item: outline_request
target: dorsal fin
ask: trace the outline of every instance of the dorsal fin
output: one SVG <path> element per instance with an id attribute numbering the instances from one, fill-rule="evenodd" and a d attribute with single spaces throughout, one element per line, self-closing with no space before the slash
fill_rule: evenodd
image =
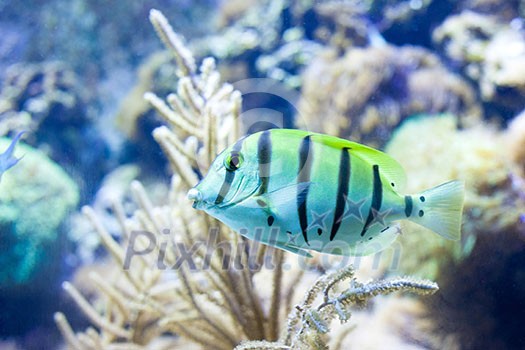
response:
<path id="1" fill-rule="evenodd" d="M 393 183 L 396 191 L 400 192 L 405 188 L 406 180 L 405 172 L 401 165 L 394 159 L 388 155 L 378 150 L 355 142 L 350 141 L 333 136 L 305 131 L 306 130 L 286 129 L 273 129 L 272 132 L 276 132 L 302 138 L 308 135 L 312 135 L 312 141 L 317 142 L 336 149 L 349 148 L 352 155 L 372 165 L 376 164 L 379 166 L 381 174 L 389 183 Z"/>
<path id="2" fill-rule="evenodd" d="M 406 177 L 405 172 L 401 165 L 394 159 L 388 155 L 380 151 L 364 145 L 354 142 L 331 136 L 320 134 L 314 134 L 313 139 L 315 141 L 334 148 L 340 149 L 349 147 L 351 155 L 356 157 L 372 165 L 376 163 L 379 167 L 381 174 L 385 179 L 394 184 L 394 188 L 398 191 L 404 189 L 406 182 Z"/>

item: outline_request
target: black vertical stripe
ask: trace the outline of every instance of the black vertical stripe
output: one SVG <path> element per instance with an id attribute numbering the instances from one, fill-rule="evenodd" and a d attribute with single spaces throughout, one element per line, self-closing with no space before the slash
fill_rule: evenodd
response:
<path id="1" fill-rule="evenodd" d="M 342 218 L 344 213 L 346 198 L 348 196 L 351 167 L 349 148 L 342 148 L 341 153 L 339 167 L 338 183 L 338 187 L 336 197 L 336 204 L 334 218 L 332 225 L 330 237 L 330 242 L 334 239 L 339 229 L 342 222 Z"/>
<path id="2" fill-rule="evenodd" d="M 405 196 L 405 213 L 406 217 L 410 217 L 413 209 L 413 201 L 411 196 Z"/>
<path id="3" fill-rule="evenodd" d="M 235 176 L 235 172 L 234 171 L 226 170 L 224 180 L 221 186 L 217 197 L 215 201 L 215 205 L 220 204 L 223 202 L 229 191 L 233 182 Z M 234 144 L 232 148 L 232 151 L 240 152 L 242 148 L 245 138 L 243 137 Z"/>
<path id="4" fill-rule="evenodd" d="M 312 163 L 312 151 L 311 136 L 309 135 L 302 139 L 299 150 L 299 166 L 298 170 L 297 183 L 309 182 L 310 178 Z M 308 186 L 303 191 L 307 192 L 305 193 L 297 191 L 297 199 L 296 199 L 298 210 L 298 214 L 301 230 L 305 241 L 308 245 L 307 229 L 308 225 L 307 214 L 307 199 L 309 187 Z"/>
<path id="5" fill-rule="evenodd" d="M 231 185 L 235 176 L 235 172 L 228 170 L 226 170 L 226 172 L 225 177 L 220 189 L 217 197 L 215 201 L 215 204 L 221 204 L 228 193 L 231 187 Z"/>
<path id="6" fill-rule="evenodd" d="M 382 195 L 383 197 L 382 189 L 382 185 L 380 176 L 379 171 L 379 165 L 373 165 L 373 184 L 372 201 L 368 216 L 361 232 L 361 236 L 364 236 L 366 232 L 374 218 L 374 211 L 379 212 L 382 202 Z"/>
<path id="7" fill-rule="evenodd" d="M 259 176 L 261 180 L 261 186 L 258 193 L 259 195 L 263 195 L 267 192 L 270 179 L 270 169 L 272 150 L 272 146 L 270 134 L 270 130 L 265 130 L 260 136 L 258 142 L 258 154 L 257 154 L 259 169 Z"/>

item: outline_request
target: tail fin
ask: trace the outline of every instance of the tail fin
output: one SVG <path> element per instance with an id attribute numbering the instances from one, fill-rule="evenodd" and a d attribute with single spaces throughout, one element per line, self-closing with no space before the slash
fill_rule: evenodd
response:
<path id="1" fill-rule="evenodd" d="M 461 225 L 464 197 L 464 182 L 456 180 L 445 183 L 425 191 L 414 197 L 414 207 L 417 209 L 410 219 L 414 222 L 419 224 L 433 231 L 446 239 L 459 240 L 461 233 Z"/>

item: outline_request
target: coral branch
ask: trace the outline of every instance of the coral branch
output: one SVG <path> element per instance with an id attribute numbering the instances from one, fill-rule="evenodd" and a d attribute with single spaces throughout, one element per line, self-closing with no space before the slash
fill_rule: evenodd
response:
<path id="1" fill-rule="evenodd" d="M 82 345 L 77 338 L 72 329 L 64 314 L 58 312 L 54 314 L 54 319 L 63 337 L 70 348 L 74 350 L 84 350 Z"/>
<path id="2" fill-rule="evenodd" d="M 287 330 L 282 342 L 293 347 L 300 345 L 323 346 L 325 341 L 323 336 L 330 331 L 330 323 L 337 315 L 342 323 L 350 319 L 350 307 L 354 305 L 362 306 L 371 298 L 380 294 L 388 294 L 398 291 L 410 292 L 423 295 L 435 293 L 438 289 L 437 283 L 425 280 L 418 280 L 408 277 L 377 281 L 361 284 L 355 280 L 353 268 L 350 266 L 333 273 L 322 276 L 306 293 L 303 303 L 297 306 L 294 312 L 289 316 Z M 350 287 L 334 297 L 330 296 L 340 284 L 350 278 Z M 313 304 L 320 295 L 324 301 L 316 307 Z"/>
<path id="3" fill-rule="evenodd" d="M 74 286 L 67 282 L 64 282 L 63 287 L 66 292 L 71 296 L 82 311 L 92 322 L 101 328 L 119 337 L 127 339 L 131 338 L 131 333 L 127 330 L 109 322 L 98 313 L 90 304 L 80 293 Z"/>
<path id="4" fill-rule="evenodd" d="M 247 341 L 249 342 L 244 342 L 239 345 L 234 349 L 237 350 L 262 350 L 283 349 L 291 349 L 291 347 L 281 344 L 273 343 L 265 341 Z"/>
<path id="5" fill-rule="evenodd" d="M 182 42 L 181 38 L 175 33 L 165 17 L 160 11 L 153 9 L 150 12 L 150 20 L 161 39 L 167 48 L 171 50 L 175 57 L 179 68 L 181 71 L 183 76 L 194 74 L 196 70 L 196 64 L 192 54 L 191 53 Z"/>
<path id="6" fill-rule="evenodd" d="M 270 304 L 270 313 L 268 318 L 269 328 L 269 334 L 267 335 L 269 340 L 274 341 L 278 339 L 279 325 L 279 313 L 281 309 L 281 294 L 283 266 L 284 253 L 282 250 L 274 249 L 275 259 L 275 270 L 273 277 L 273 289 Z"/>
<path id="7" fill-rule="evenodd" d="M 179 117 L 183 114 L 177 114 L 166 104 L 161 99 L 151 92 L 144 93 L 144 98 L 172 125 L 180 128 L 186 132 L 190 134 L 194 135 L 198 137 L 202 137 L 202 132 L 199 128 L 194 126 L 193 123 L 188 122 L 186 118 Z"/>
<path id="8" fill-rule="evenodd" d="M 356 304 L 364 302 L 373 297 L 380 294 L 389 294 L 398 291 L 402 291 L 416 293 L 422 295 L 426 295 L 435 293 L 439 289 L 436 283 L 428 280 L 419 280 L 409 277 L 397 278 L 389 280 L 379 281 L 361 285 L 354 283 L 354 286 L 343 293 L 335 299 L 326 301 L 326 305 L 330 304 L 334 305 L 338 303 L 349 303 Z"/>

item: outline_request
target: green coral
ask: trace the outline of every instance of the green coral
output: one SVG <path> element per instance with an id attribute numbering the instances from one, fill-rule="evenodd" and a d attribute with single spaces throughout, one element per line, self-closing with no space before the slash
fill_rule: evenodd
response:
<path id="1" fill-rule="evenodd" d="M 52 245 L 58 236 L 58 227 L 70 209 L 75 207 L 79 199 L 78 187 L 62 169 L 41 152 L 26 145 L 18 144 L 15 153 L 16 157 L 23 157 L 18 164 L 3 174 L 0 184 L 0 286 L 9 286 L 26 283 L 34 277 L 41 264 L 45 263 L 48 257 L 54 253 Z M 6 149 L 12 141 L 6 138 L 0 138 L 0 150 Z"/>

